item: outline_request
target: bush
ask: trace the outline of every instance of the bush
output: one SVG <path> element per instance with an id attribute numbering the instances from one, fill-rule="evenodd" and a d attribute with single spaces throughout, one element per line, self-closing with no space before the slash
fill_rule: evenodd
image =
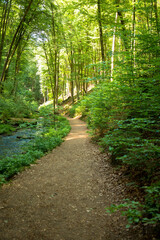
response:
<path id="1" fill-rule="evenodd" d="M 65 118 L 61 116 L 55 116 L 55 125 L 51 120 L 49 125 L 48 121 L 46 126 L 46 123 L 43 132 L 39 132 L 38 136 L 36 136 L 34 140 L 30 141 L 26 147 L 24 148 L 25 154 L 17 155 L 12 156 L 14 157 L 8 157 L 0 161 L 0 184 L 2 184 L 24 168 L 25 166 L 29 166 L 31 164 L 35 162 L 35 160 L 41 157 L 47 152 L 51 150 L 57 146 L 60 145 L 63 140 L 61 139 L 64 137 L 68 134 L 70 130 L 70 126 L 68 120 Z"/>
<path id="2" fill-rule="evenodd" d="M 76 116 L 76 110 L 79 105 L 79 103 L 75 103 L 77 104 L 72 105 L 71 109 L 70 107 L 68 111 L 70 117 L 72 117 L 72 118 Z"/>
<path id="3" fill-rule="evenodd" d="M 108 213 L 112 213 L 119 210 L 121 211 L 123 216 L 127 216 L 128 222 L 126 226 L 127 228 L 134 224 L 141 223 L 147 225 L 153 225 L 159 223 L 160 223 L 160 205 L 159 201 L 160 197 L 160 182 L 150 186 L 145 186 L 144 188 L 146 193 L 144 203 L 141 203 L 137 201 L 133 201 L 129 199 L 124 200 L 125 202 L 121 204 L 117 205 L 112 205 L 106 209 Z"/>
<path id="4" fill-rule="evenodd" d="M 17 97 L 16 100 L 11 98 L 5 98 L 1 96 L 0 97 L 0 119 L 4 122 L 5 122 L 12 117 L 21 118 L 29 118 L 33 116 L 34 112 L 38 109 L 38 105 L 36 102 L 32 101 L 33 102 L 28 102 L 20 97 Z"/>
<path id="5" fill-rule="evenodd" d="M 102 83 L 97 86 L 90 95 L 89 95 L 71 109 L 72 114 L 80 113 L 87 117 L 88 126 L 93 137 L 97 138 L 100 145 L 104 151 L 110 152 L 111 162 L 118 165 L 123 165 L 127 171 L 141 186 L 148 185 L 145 189 L 144 196 L 145 199 L 143 203 L 129 200 L 119 206 L 114 206 L 113 209 L 128 208 L 123 214 L 127 215 L 129 221 L 129 225 L 140 222 L 144 224 L 148 224 L 152 225 L 159 222 L 159 213 L 160 203 L 155 200 L 158 196 L 159 186 L 157 182 L 159 177 L 160 161 L 160 142 L 159 138 L 160 128 L 160 114 L 158 109 L 160 109 L 160 86 L 157 79 L 149 77 L 146 79 L 142 77 L 138 77 L 132 85 L 122 73 L 120 76 L 116 76 L 113 82 L 109 83 Z"/>
<path id="6" fill-rule="evenodd" d="M 0 124 L 0 134 L 9 133 L 15 130 L 15 128 L 8 124 Z"/>
<path id="7" fill-rule="evenodd" d="M 109 131 L 101 140 L 100 144 L 104 149 L 107 148 L 111 155 L 112 162 L 116 163 L 122 163 L 128 165 L 133 169 L 145 174 L 147 180 L 152 177 L 154 171 L 159 168 L 160 164 L 159 160 L 160 156 L 160 150 L 159 141 L 157 138 L 157 134 L 159 131 L 156 121 L 152 121 L 146 118 L 132 118 L 132 119 L 117 121 L 117 128 Z"/>

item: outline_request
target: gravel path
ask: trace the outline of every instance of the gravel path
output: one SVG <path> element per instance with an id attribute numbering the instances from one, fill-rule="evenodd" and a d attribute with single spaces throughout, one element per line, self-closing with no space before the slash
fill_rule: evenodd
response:
<path id="1" fill-rule="evenodd" d="M 117 213 L 109 216 L 105 211 L 105 207 L 111 204 L 120 202 L 125 196 L 125 189 L 123 185 L 119 183 L 118 177 L 114 172 L 112 168 L 107 161 L 104 154 L 101 154 L 96 146 L 90 142 L 90 138 L 87 133 L 86 124 L 78 119 L 69 119 L 72 127 L 72 130 L 60 147 L 58 147 L 44 157 L 37 161 L 37 163 L 15 177 L 12 182 L 2 187 L 0 191 L 0 240 L 111 240 L 144 239 L 137 230 L 128 230 L 125 228 L 126 220 Z"/>

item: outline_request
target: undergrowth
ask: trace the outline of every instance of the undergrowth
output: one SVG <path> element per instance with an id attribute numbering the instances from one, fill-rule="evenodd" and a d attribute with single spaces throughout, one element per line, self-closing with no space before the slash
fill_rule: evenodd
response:
<path id="1" fill-rule="evenodd" d="M 27 166 L 34 163 L 35 161 L 41 157 L 46 153 L 62 143 L 64 137 L 68 134 L 70 130 L 70 126 L 68 120 L 62 116 L 58 115 L 55 116 L 53 115 L 51 106 L 47 106 L 49 107 L 43 107 L 40 109 L 40 113 L 41 119 L 37 127 L 39 130 L 36 135 L 34 140 L 30 141 L 24 148 L 24 154 L 16 155 L 11 156 L 13 157 L 7 157 L 1 160 L 0 161 L 0 185 L 4 183 Z"/>
<path id="2" fill-rule="evenodd" d="M 4 124 L 0 123 L 0 134 L 9 133 L 13 131 L 15 131 L 15 129 L 12 125 L 8 124 Z"/>
<path id="3" fill-rule="evenodd" d="M 139 223 L 153 226 L 160 223 L 160 201 L 160 183 L 159 179 L 160 165 L 160 142 L 159 138 L 160 128 L 160 117 L 158 109 L 160 109 L 160 86 L 158 82 L 158 75 L 153 78 L 143 79 L 141 76 L 132 86 L 122 77 L 117 77 L 114 81 L 109 83 L 105 82 L 97 85 L 93 92 L 76 105 L 70 110 L 71 116 L 77 115 L 77 113 L 87 117 L 88 126 L 91 134 L 98 142 L 103 151 L 106 151 L 110 153 L 110 161 L 115 166 L 123 166 L 130 178 L 135 180 L 140 191 L 144 191 L 144 201 L 141 202 L 137 199 L 124 200 L 124 203 L 119 205 L 113 205 L 108 208 L 110 212 L 118 210 L 121 210 L 123 215 L 127 216 L 129 222 L 127 227 Z"/>

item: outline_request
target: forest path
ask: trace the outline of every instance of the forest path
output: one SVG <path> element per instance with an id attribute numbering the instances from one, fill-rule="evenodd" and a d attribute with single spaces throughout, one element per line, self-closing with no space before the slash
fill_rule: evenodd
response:
<path id="1" fill-rule="evenodd" d="M 123 184 L 118 184 L 118 176 L 114 173 L 112 168 L 107 162 L 104 155 L 99 152 L 98 147 L 91 143 L 87 131 L 86 124 L 78 119 L 69 119 L 72 129 L 70 133 L 60 147 L 58 147 L 50 153 L 37 161 L 37 164 L 33 165 L 17 176 L 14 179 L 11 183 L 4 185 L 0 191 L 0 240 L 94 240 L 141 239 L 137 232 L 132 230 L 127 230 L 125 227 L 126 221 L 117 213 L 112 215 L 106 214 L 105 207 L 118 202 L 124 197 L 124 188 Z"/>

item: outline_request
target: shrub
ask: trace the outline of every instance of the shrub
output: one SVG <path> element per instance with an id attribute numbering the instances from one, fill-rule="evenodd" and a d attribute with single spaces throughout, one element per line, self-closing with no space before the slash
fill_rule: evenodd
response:
<path id="1" fill-rule="evenodd" d="M 71 110 L 73 114 L 80 113 L 87 117 L 88 126 L 93 137 L 97 138 L 102 149 L 110 152 L 111 160 L 112 163 L 125 166 L 127 173 L 132 173 L 141 186 L 144 185 L 149 185 L 145 188 L 144 197 L 145 199 L 143 203 L 136 201 L 127 200 L 126 202 L 115 208 L 128 208 L 125 212 L 129 220 L 129 224 L 141 222 L 144 224 L 154 224 L 159 222 L 159 203 L 153 200 L 160 196 L 158 194 L 159 186 L 157 182 L 159 176 L 160 160 L 160 142 L 159 138 L 160 128 L 160 114 L 158 109 L 160 108 L 160 86 L 157 79 L 149 77 L 146 79 L 137 75 L 137 79 L 133 82 L 127 79 L 126 75 L 121 73 L 120 75 L 115 77 L 114 81 L 110 83 L 103 82 L 105 83 L 98 84 L 91 94 L 86 97 Z"/>
<path id="2" fill-rule="evenodd" d="M 32 117 L 35 112 L 38 108 L 38 104 L 34 101 L 27 101 L 22 98 L 23 97 L 17 96 L 17 98 L 16 99 L 10 98 L 5 98 L 1 96 L 0 97 L 0 119 L 5 122 L 12 117 L 20 118 L 24 118 L 24 117 L 28 118 Z"/>
<path id="3" fill-rule="evenodd" d="M 38 136 L 36 136 L 34 140 L 30 141 L 26 147 L 24 148 L 25 154 L 15 155 L 12 157 L 8 157 L 0 161 L 0 184 L 2 184 L 24 168 L 25 166 L 29 166 L 30 164 L 35 162 L 35 160 L 41 157 L 47 152 L 51 150 L 62 143 L 62 138 L 68 134 L 70 130 L 70 126 L 68 120 L 65 118 L 61 116 L 55 116 L 56 123 L 53 125 L 51 120 L 49 125 L 48 121 L 46 126 L 46 123 L 43 132 L 38 132 Z"/>
<path id="4" fill-rule="evenodd" d="M 69 108 L 68 112 L 70 117 L 75 117 L 76 115 L 76 110 L 79 105 L 79 103 L 77 103 L 73 105 L 71 106 L 73 107 Z"/>
<path id="5" fill-rule="evenodd" d="M 0 134 L 9 133 L 10 133 L 10 132 L 15 130 L 15 128 L 8 124 L 0 124 Z"/>
<path id="6" fill-rule="evenodd" d="M 128 228 L 132 225 L 142 222 L 140 223 L 147 225 L 152 225 L 160 223 L 160 201 L 159 203 L 160 195 L 160 182 L 157 183 L 153 185 L 149 186 L 142 187 L 144 188 L 146 193 L 144 203 L 140 203 L 140 202 L 127 199 L 124 200 L 124 203 L 117 205 L 111 205 L 111 206 L 106 208 L 106 209 L 108 213 L 112 213 L 119 210 L 121 211 L 123 216 L 127 216 L 128 222 L 129 223 L 125 226 Z"/>

